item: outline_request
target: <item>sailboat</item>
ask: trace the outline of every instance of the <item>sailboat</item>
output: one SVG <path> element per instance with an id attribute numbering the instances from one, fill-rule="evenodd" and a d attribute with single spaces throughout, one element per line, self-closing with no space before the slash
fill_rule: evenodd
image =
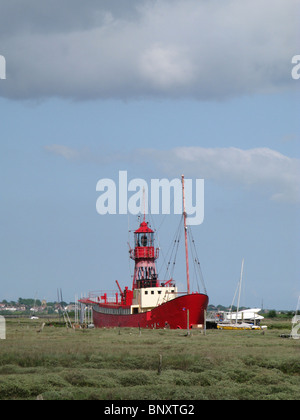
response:
<path id="1" fill-rule="evenodd" d="M 264 317 L 258 314 L 261 309 L 257 308 L 248 309 L 239 311 L 243 276 L 244 264 L 244 258 L 242 261 L 241 272 L 237 290 L 234 296 L 230 311 L 228 312 L 219 313 L 219 318 L 223 319 L 217 325 L 217 329 L 232 330 L 257 330 L 266 329 L 266 326 L 261 326 L 260 323 Z M 232 310 L 237 291 L 238 291 L 238 297 L 237 308 L 235 314 Z"/>
<path id="2" fill-rule="evenodd" d="M 139 227 L 134 233 L 134 248 L 129 250 L 130 258 L 135 262 L 132 288 L 125 287 L 124 291 L 117 280 L 116 283 L 119 291 L 112 297 L 106 292 L 100 293 L 92 292 L 85 298 L 80 299 L 81 303 L 92 307 L 94 327 L 133 327 L 161 329 L 165 328 L 176 329 L 205 328 L 205 316 L 209 299 L 206 293 L 191 292 L 190 287 L 187 229 L 185 203 L 184 178 L 182 174 L 182 188 L 186 262 L 187 292 L 180 294 L 173 279 L 159 280 L 155 261 L 159 258 L 159 248 L 155 248 L 154 237 L 154 232 L 147 223 L 144 210 L 144 218 Z"/>
<path id="3" fill-rule="evenodd" d="M 291 337 L 295 339 L 300 339 L 300 333 L 299 335 L 300 327 L 300 316 L 299 312 L 300 306 L 300 296 L 299 296 L 297 305 L 296 312 L 292 320 L 292 328 Z"/>

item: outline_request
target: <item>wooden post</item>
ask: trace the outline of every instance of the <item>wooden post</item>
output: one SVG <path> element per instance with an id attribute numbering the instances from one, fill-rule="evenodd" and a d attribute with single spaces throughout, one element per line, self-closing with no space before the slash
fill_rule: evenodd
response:
<path id="1" fill-rule="evenodd" d="M 158 373 L 158 375 L 160 375 L 162 370 L 162 354 L 160 354 L 159 357 Z"/>

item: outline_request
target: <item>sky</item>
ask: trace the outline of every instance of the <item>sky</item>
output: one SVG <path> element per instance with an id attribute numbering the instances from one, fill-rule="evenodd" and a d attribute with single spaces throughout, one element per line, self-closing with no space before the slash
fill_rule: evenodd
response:
<path id="1" fill-rule="evenodd" d="M 295 0 L 184 0 L 85 0 L 54 0 L 50 2 L 42 0 L 0 0 L 0 54 L 6 61 L 6 78 L 0 81 L 0 299 L 13 300 L 36 296 L 50 301 L 57 300 L 57 288 L 62 289 L 64 300 L 70 301 L 91 291 L 114 290 L 116 278 L 123 287 L 132 285 L 133 262 L 128 257 L 128 242 L 133 246 L 132 233 L 138 226 L 138 217 L 131 214 L 98 214 L 95 208 L 100 192 L 95 190 L 99 180 L 107 178 L 118 184 L 119 171 L 128 171 L 128 181 L 141 177 L 150 185 L 152 179 L 174 178 L 204 179 L 204 222 L 192 228 L 210 304 L 231 305 L 240 276 L 241 262 L 244 257 L 243 290 L 241 304 L 246 306 L 294 310 L 300 293 L 299 234 L 300 173 L 299 80 L 292 77 L 292 58 L 299 53 L 299 2 Z M 149 215 L 161 251 L 158 266 L 160 278 L 164 278 L 167 255 L 181 216 Z M 185 290 L 185 270 L 184 247 L 181 243 L 174 276 L 180 289 Z"/>

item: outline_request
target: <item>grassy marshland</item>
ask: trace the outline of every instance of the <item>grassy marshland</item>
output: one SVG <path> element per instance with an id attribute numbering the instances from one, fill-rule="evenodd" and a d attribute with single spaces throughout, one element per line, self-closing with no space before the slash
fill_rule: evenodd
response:
<path id="1" fill-rule="evenodd" d="M 249 399 L 289 399 L 294 400 L 300 398 L 300 340 L 286 339 L 280 338 L 280 334 L 290 332 L 291 324 L 273 321 L 270 329 L 263 334 L 256 331 L 226 331 L 208 330 L 206 336 L 197 330 L 190 336 L 185 336 L 185 331 L 157 330 L 142 330 L 140 335 L 138 329 L 110 329 L 78 330 L 47 326 L 39 332 L 42 321 L 18 320 L 7 320 L 7 340 L 0 340 L 0 400 L 21 399 L 56 399 L 144 400 L 167 399 L 171 400 L 234 399 L 240 400 Z M 160 355 L 162 355 L 162 365 L 160 366 Z"/>

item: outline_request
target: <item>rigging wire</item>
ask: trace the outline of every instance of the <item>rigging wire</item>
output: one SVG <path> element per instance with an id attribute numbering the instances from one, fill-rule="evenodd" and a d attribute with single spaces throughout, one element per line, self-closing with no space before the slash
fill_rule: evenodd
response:
<path id="1" fill-rule="evenodd" d="M 174 246 L 175 252 L 174 256 L 172 269 L 171 274 L 171 278 L 172 278 L 174 273 L 177 256 L 180 242 L 182 235 L 183 230 L 182 229 L 181 227 L 183 215 L 182 217 L 178 227 L 177 235 L 177 239 L 175 239 Z M 175 244 L 177 243 L 177 245 L 175 248 Z"/>
<path id="2" fill-rule="evenodd" d="M 195 271 L 197 271 L 196 268 L 198 269 L 198 272 L 201 283 L 205 294 L 207 294 L 207 290 L 205 284 L 203 275 L 199 258 L 198 256 L 194 238 L 193 239 L 193 235 L 191 229 L 188 229 L 188 236 L 190 239 L 193 256 Z M 198 292 L 199 290 L 199 285 L 197 282 L 198 288 Z"/>
<path id="3" fill-rule="evenodd" d="M 181 218 L 178 225 L 177 229 L 174 235 L 171 243 L 165 256 L 163 252 L 160 248 L 160 251 L 163 257 L 163 264 L 161 264 L 166 266 L 165 278 L 173 278 L 176 263 L 179 247 L 183 232 L 182 224 L 184 215 L 182 214 Z M 194 265 L 194 275 L 196 280 L 196 284 L 198 292 L 200 291 L 199 279 L 201 283 L 205 294 L 207 294 L 207 292 L 204 280 L 200 262 L 197 252 L 195 241 L 191 229 L 188 229 L 188 236 L 190 244 L 190 247 Z M 162 225 L 165 217 L 160 225 Z M 150 213 L 151 218 L 152 220 L 152 216 Z"/>
<path id="4" fill-rule="evenodd" d="M 178 227 L 173 237 L 173 239 L 168 249 L 167 253 L 164 253 L 163 248 L 160 247 L 159 230 L 163 224 L 166 218 L 167 214 L 163 216 L 163 219 L 160 224 L 158 229 L 156 229 L 155 224 L 154 218 L 153 218 L 151 213 L 149 213 L 149 219 L 151 220 L 151 224 L 153 224 L 153 230 L 154 230 L 159 249 L 162 256 L 162 262 L 161 267 L 166 267 L 164 279 L 171 279 L 173 275 L 174 271 L 175 262 L 181 235 L 181 226 L 183 218 L 183 215 L 182 215 L 178 225 Z M 170 266 L 172 257 L 177 243 L 177 248 L 176 248 L 174 260 L 172 268 L 170 272 Z"/>
<path id="5" fill-rule="evenodd" d="M 191 235 L 188 229 L 188 236 L 190 247 L 193 264 L 194 271 L 193 274 L 194 274 L 193 281 L 194 282 L 195 278 L 196 280 L 197 291 L 200 292 L 200 290 L 197 273 L 196 271 L 197 269 L 196 263 L 197 265 L 196 257 L 194 252 L 194 248 L 192 242 Z M 192 284 L 193 287 L 193 283 Z"/>
<path id="6" fill-rule="evenodd" d="M 164 261 L 166 264 L 166 268 L 165 276 L 167 276 L 168 273 L 171 279 L 173 275 L 176 262 L 176 258 L 180 241 L 182 233 L 182 226 L 181 226 L 183 218 L 183 215 L 182 215 L 176 231 L 173 237 L 173 239 L 170 245 Z M 174 261 L 172 267 L 170 272 L 170 267 L 171 261 Z M 167 258 L 168 256 L 168 262 L 166 263 Z"/>
<path id="7" fill-rule="evenodd" d="M 154 218 L 153 218 L 151 213 L 149 213 L 149 217 L 151 220 L 152 225 L 153 223 L 153 229 L 155 233 L 155 237 L 157 241 L 158 249 L 159 247 L 159 252 L 162 256 L 163 260 L 163 264 L 166 264 L 166 259 L 163 250 L 160 246 L 159 232 L 157 228 L 156 230 L 155 223 Z M 162 224 L 161 222 L 160 227 Z"/>
<path id="8" fill-rule="evenodd" d="M 155 234 L 160 252 L 163 258 L 162 266 L 166 265 L 165 278 L 172 278 L 174 273 L 176 262 L 179 246 L 183 231 L 182 226 L 183 219 L 184 215 L 182 215 L 172 241 L 166 254 L 164 254 L 163 250 L 160 246 L 159 236 L 158 232 L 162 225 L 164 224 L 167 214 L 165 214 L 160 224 L 158 229 L 156 229 L 154 220 L 151 213 L 149 213 L 149 217 L 154 228 Z M 191 229 L 188 229 L 188 237 L 190 242 L 190 246 L 194 265 L 194 274 L 196 278 L 197 288 L 199 293 L 200 289 L 198 279 L 199 276 L 203 289 L 206 295 L 207 293 L 206 287 L 205 285 L 201 267 L 200 261 L 198 257 L 194 239 L 192 233 Z M 130 257 L 129 259 L 129 268 L 131 276 L 132 277 L 130 262 Z M 128 233 L 130 232 L 129 225 L 129 216 L 128 219 Z M 172 268 L 170 266 L 172 261 Z M 198 270 L 198 276 L 196 275 Z"/>

